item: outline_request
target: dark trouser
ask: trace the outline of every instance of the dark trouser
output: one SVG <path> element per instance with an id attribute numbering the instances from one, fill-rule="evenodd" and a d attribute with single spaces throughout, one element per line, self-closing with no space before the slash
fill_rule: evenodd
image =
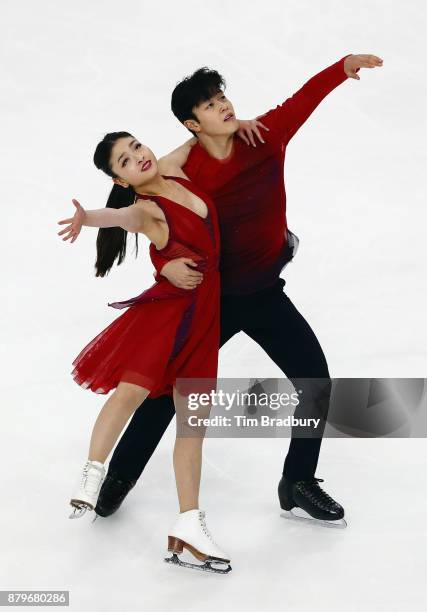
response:
<path id="1" fill-rule="evenodd" d="M 308 378 L 329 379 L 328 367 L 321 347 L 313 331 L 283 291 L 285 281 L 280 278 L 274 286 L 249 295 L 239 296 L 222 295 L 221 300 L 221 347 L 236 333 L 243 331 L 259 344 L 290 380 Z M 164 395 L 154 399 L 147 398 L 137 410 L 120 440 L 110 461 L 110 468 L 124 477 L 136 480 L 141 474 L 175 413 L 172 396 Z M 283 468 L 283 475 L 291 480 L 308 479 L 315 475 L 322 437 L 298 437 L 293 431 L 288 453 Z M 330 387 L 321 384 L 317 393 L 315 386 L 310 385 L 306 393 L 301 394 L 301 401 L 295 413 L 296 417 L 319 416 L 319 408 L 324 419 L 328 411 Z M 303 401 L 310 394 L 311 401 Z M 301 380 L 296 383 L 301 388 Z"/>

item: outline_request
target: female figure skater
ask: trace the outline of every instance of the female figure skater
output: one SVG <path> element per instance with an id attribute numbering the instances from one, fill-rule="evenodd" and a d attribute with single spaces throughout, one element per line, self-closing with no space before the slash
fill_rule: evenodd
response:
<path id="1" fill-rule="evenodd" d="M 106 134 L 97 147 L 94 156 L 94 164 L 112 178 L 115 183 L 105 209 L 85 211 L 77 201 L 73 200 L 76 210 L 73 217 L 58 222 L 67 226 L 58 234 L 74 242 L 83 226 L 98 227 L 96 276 L 105 276 L 117 257 L 119 265 L 125 256 L 127 231 L 144 233 L 163 255 L 170 258 L 185 257 L 203 273 L 203 281 L 194 280 L 191 290 L 177 288 L 164 277 L 135 298 L 109 304 L 115 308 L 129 308 L 91 341 L 73 361 L 73 378 L 78 384 L 95 392 L 105 394 L 115 389 L 99 413 L 92 432 L 88 459 L 84 467 L 80 487 L 70 502 L 74 509 L 73 519 L 95 508 L 105 471 L 104 464 L 127 421 L 148 395 L 155 397 L 167 393 L 173 395 L 177 419 L 177 431 L 173 459 L 180 511 L 177 521 L 168 534 L 168 550 L 174 554 L 166 561 L 223 573 L 230 571 L 229 556 L 214 543 L 206 525 L 204 512 L 199 509 L 199 493 L 201 470 L 201 455 L 204 431 L 194 432 L 188 424 L 187 399 L 190 393 L 210 392 L 215 389 L 219 346 L 219 307 L 220 281 L 218 269 L 220 241 L 216 209 L 211 199 L 186 178 L 180 168 L 174 169 L 173 176 L 160 175 L 157 161 L 152 151 L 127 132 Z M 205 565 L 183 563 L 177 558 L 185 547 Z M 201 406 L 194 415 L 204 418 L 208 416 L 210 408 Z M 176 378 L 186 378 L 177 385 Z"/>

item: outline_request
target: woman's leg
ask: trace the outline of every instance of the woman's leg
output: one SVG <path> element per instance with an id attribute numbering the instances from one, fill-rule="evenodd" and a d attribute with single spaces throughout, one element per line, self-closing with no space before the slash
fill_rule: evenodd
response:
<path id="1" fill-rule="evenodd" d="M 130 383 L 124 382 L 120 382 L 115 390 L 105 403 L 96 420 L 92 433 L 89 451 L 89 460 L 104 463 L 110 453 L 129 418 L 146 398 L 150 391 L 143 387 Z"/>
<path id="2" fill-rule="evenodd" d="M 201 474 L 202 454 L 202 448 L 206 427 L 191 427 L 188 423 L 188 416 L 196 416 L 199 418 L 207 418 L 210 411 L 210 407 L 200 407 L 197 411 L 193 412 L 188 411 L 187 402 L 187 398 L 179 394 L 174 386 L 173 394 L 176 412 L 177 434 L 173 456 L 174 469 L 179 503 L 181 513 L 199 508 L 199 494 Z"/>
<path id="3" fill-rule="evenodd" d="M 174 451 L 174 466 L 180 510 L 177 520 L 168 533 L 168 549 L 173 555 L 165 561 L 181 564 L 177 556 L 181 554 L 185 547 L 199 561 L 205 561 L 205 565 L 184 563 L 187 566 L 223 573 L 230 571 L 230 556 L 216 545 L 206 525 L 205 512 L 199 509 L 199 496 L 202 456 L 202 447 L 206 430 L 206 426 L 199 426 L 194 417 L 205 419 L 209 416 L 211 406 L 197 406 L 197 411 L 189 411 L 187 404 L 187 398 L 180 395 L 175 386 L 173 392 L 176 411 L 177 434 Z M 188 422 L 189 416 L 193 417 L 192 422 Z M 212 568 L 211 563 L 216 563 L 216 568 Z M 226 563 L 227 568 L 221 568 Z"/>

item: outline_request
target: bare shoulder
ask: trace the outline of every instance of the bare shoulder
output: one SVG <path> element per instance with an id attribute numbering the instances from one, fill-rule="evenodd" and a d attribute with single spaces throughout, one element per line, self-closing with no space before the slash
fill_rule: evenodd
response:
<path id="1" fill-rule="evenodd" d="M 140 218 L 139 231 L 145 235 L 158 249 L 162 249 L 166 245 L 168 240 L 169 230 L 165 215 L 160 207 L 152 200 L 145 200 L 139 199 L 133 205 L 141 214 Z"/>
<path id="2" fill-rule="evenodd" d="M 164 214 L 162 210 L 154 200 L 148 199 L 138 199 L 133 205 L 142 211 L 147 222 L 160 220 L 161 221 L 166 221 Z"/>
<path id="3" fill-rule="evenodd" d="M 183 178 L 188 179 L 188 177 L 184 172 L 181 167 L 177 166 L 171 166 L 168 171 L 162 173 L 162 174 L 170 176 Z"/>
<path id="4" fill-rule="evenodd" d="M 197 143 L 197 138 L 193 137 L 166 155 L 160 158 L 158 161 L 159 170 L 161 174 L 186 177 L 186 175 L 181 170 L 186 162 L 192 147 Z"/>
<path id="5" fill-rule="evenodd" d="M 158 168 L 161 175 L 168 176 L 176 176 L 184 178 L 187 178 L 186 174 L 183 171 L 180 165 L 176 163 L 176 160 L 172 157 L 166 156 L 159 159 L 158 162 Z"/>

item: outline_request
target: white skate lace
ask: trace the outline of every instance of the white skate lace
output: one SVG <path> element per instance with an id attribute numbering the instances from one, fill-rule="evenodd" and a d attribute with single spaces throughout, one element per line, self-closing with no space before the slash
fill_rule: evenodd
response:
<path id="1" fill-rule="evenodd" d="M 213 544 L 217 545 L 214 541 L 207 527 L 205 519 L 205 512 L 203 511 L 199 511 L 199 520 L 203 531 L 206 536 L 210 539 Z"/>
<path id="2" fill-rule="evenodd" d="M 94 466 L 88 461 L 85 465 L 83 469 L 83 473 L 81 483 L 82 488 L 89 493 L 96 493 L 100 485 L 102 478 L 102 470 L 96 466 Z M 89 473 L 89 467 L 94 468 Z"/>

